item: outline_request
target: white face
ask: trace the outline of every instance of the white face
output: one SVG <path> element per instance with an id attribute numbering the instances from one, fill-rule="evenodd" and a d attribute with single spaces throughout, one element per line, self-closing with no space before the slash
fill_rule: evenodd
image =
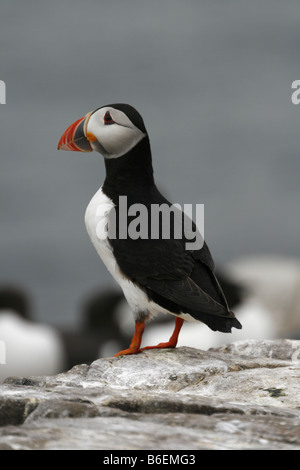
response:
<path id="1" fill-rule="evenodd" d="M 125 154 L 135 146 L 145 135 L 141 130 L 136 127 L 122 111 L 109 107 L 104 107 L 93 113 L 87 121 L 85 129 L 85 133 L 93 149 L 101 153 L 106 158 L 116 158 Z"/>

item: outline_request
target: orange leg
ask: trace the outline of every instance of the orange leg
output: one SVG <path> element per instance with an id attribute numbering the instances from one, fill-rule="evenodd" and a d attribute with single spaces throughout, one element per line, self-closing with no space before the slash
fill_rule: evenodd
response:
<path id="1" fill-rule="evenodd" d="M 145 326 L 144 321 L 140 322 L 136 322 L 135 325 L 135 331 L 130 345 L 128 349 L 120 351 L 120 352 L 115 355 L 115 357 L 121 355 L 125 355 L 136 354 L 140 352 L 140 346 L 142 341 L 142 337 L 144 330 Z"/>
<path id="2" fill-rule="evenodd" d="M 183 324 L 184 320 L 176 316 L 175 321 L 175 327 L 173 333 L 168 342 L 162 343 L 157 344 L 159 345 L 153 346 L 148 346 L 141 349 L 141 351 L 148 350 L 146 349 L 165 348 L 175 348 L 177 344 L 178 340 L 179 333 Z"/>

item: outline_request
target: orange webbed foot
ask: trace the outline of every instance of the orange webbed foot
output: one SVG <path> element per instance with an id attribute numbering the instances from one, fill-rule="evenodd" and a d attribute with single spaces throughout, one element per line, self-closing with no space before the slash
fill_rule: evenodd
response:
<path id="1" fill-rule="evenodd" d="M 143 350 L 139 349 L 132 348 L 128 347 L 130 348 L 123 350 L 113 356 L 115 357 L 123 355 L 131 355 L 140 353 Z"/>
<path id="2" fill-rule="evenodd" d="M 141 348 L 140 352 L 141 351 L 152 349 L 156 349 L 171 348 L 175 348 L 176 346 L 176 344 L 172 343 L 169 341 L 170 342 L 160 343 L 154 346 L 148 346 Z"/>
<path id="3" fill-rule="evenodd" d="M 140 346 L 142 341 L 142 337 L 144 330 L 145 326 L 144 321 L 140 322 L 136 322 L 135 325 L 135 331 L 130 345 L 129 348 L 121 351 L 115 355 L 113 356 L 115 357 L 123 355 L 129 355 L 136 354 L 140 352 L 141 352 Z"/>

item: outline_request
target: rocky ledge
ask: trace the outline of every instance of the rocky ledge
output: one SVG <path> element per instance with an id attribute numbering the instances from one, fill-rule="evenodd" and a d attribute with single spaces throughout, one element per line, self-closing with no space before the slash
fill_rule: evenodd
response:
<path id="1" fill-rule="evenodd" d="M 97 360 L 90 365 L 78 365 L 67 372 L 55 376 L 20 378 L 9 378 L 0 387 L 0 449 L 107 449 L 139 450 L 256 449 L 300 449 L 300 341 L 290 340 L 256 340 L 238 342 L 206 351 L 183 347 L 173 350 L 149 350 L 135 356 L 124 356 Z"/>

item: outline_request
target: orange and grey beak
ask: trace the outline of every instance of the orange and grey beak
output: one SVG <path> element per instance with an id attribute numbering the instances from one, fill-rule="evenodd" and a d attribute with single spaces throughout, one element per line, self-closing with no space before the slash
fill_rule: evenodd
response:
<path id="1" fill-rule="evenodd" d="M 61 137 L 58 144 L 58 150 L 78 151 L 83 152 L 89 152 L 93 151 L 93 147 L 89 144 L 97 139 L 92 135 L 87 134 L 86 127 L 89 119 L 92 113 L 88 113 L 87 115 L 73 123 L 72 125 L 68 127 Z"/>

